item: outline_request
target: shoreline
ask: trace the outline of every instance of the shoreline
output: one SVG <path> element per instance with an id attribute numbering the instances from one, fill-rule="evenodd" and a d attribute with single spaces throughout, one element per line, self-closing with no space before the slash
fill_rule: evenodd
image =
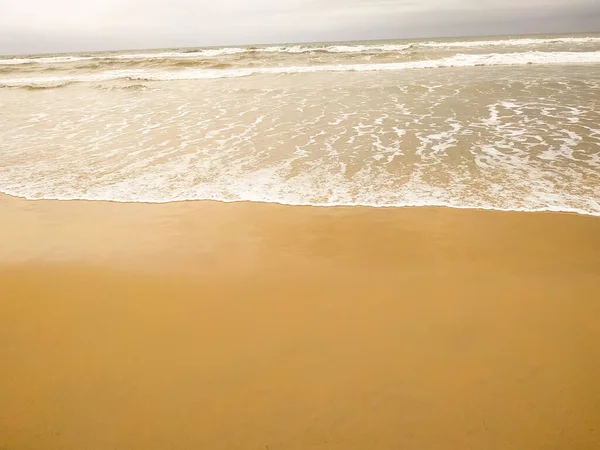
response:
<path id="1" fill-rule="evenodd" d="M 516 209 L 476 206 L 459 206 L 441 203 L 437 204 L 360 204 L 332 203 L 328 204 L 310 203 L 286 203 L 277 201 L 259 200 L 243 200 L 205 199 L 189 199 L 158 201 L 140 200 L 136 201 L 124 200 L 100 199 L 72 198 L 32 198 L 15 195 L 0 191 L 0 196 L 33 202 L 93 202 L 115 204 L 128 204 L 159 205 L 193 203 L 242 204 L 275 205 L 275 206 L 309 208 L 356 208 L 379 209 L 404 209 L 425 208 L 429 209 L 444 208 L 459 210 L 500 212 L 509 213 L 529 213 L 573 214 L 581 216 L 600 217 L 600 212 L 591 212 L 574 208 L 554 209 L 550 207 L 543 209 Z"/>
<path id="2" fill-rule="evenodd" d="M 381 237 L 372 242 L 392 260 L 381 240 L 386 238 L 399 247 L 414 254 L 419 250 L 410 241 L 396 238 L 396 234 L 409 234 L 425 241 L 432 233 L 442 241 L 447 238 L 496 251 L 504 258 L 510 258 L 510 251 L 522 253 L 526 250 L 533 261 L 542 257 L 532 250 L 533 245 L 542 252 L 552 250 L 551 241 L 569 239 L 577 250 L 583 250 L 585 238 L 591 240 L 585 252 L 587 258 L 594 261 L 593 242 L 599 243 L 600 225 L 595 216 L 568 212 L 522 212 L 434 206 L 388 207 L 335 206 L 331 207 L 287 205 L 248 201 L 224 202 L 209 200 L 196 200 L 161 203 L 123 202 L 76 200 L 31 200 L 0 194 L 0 205 L 5 220 L 0 227 L 0 246 L 6 254 L 29 254 L 32 262 L 42 262 L 54 252 L 60 253 L 60 261 L 69 261 L 70 254 L 80 262 L 104 262 L 110 266 L 116 253 L 120 262 L 135 269 L 147 263 L 140 255 L 160 251 L 176 259 L 197 257 L 193 249 L 185 247 L 185 242 L 202 247 L 211 239 L 210 253 L 220 253 L 219 245 L 230 243 L 245 247 L 249 240 L 258 239 L 264 244 L 255 250 L 273 252 L 281 242 L 272 242 L 272 233 L 279 234 L 287 232 L 328 234 L 328 238 L 342 246 L 347 236 L 333 236 L 326 230 L 348 220 L 358 229 L 350 230 L 353 239 L 360 233 L 383 226 Z M 489 241 L 485 228 L 491 229 L 489 238 L 495 233 L 512 242 L 506 249 L 498 249 Z M 285 242 L 297 252 L 302 252 L 301 243 Z M 472 228 L 470 233 L 456 228 L 456 222 Z M 207 236 L 193 235 L 192 226 Z M 547 236 L 543 236 L 546 224 L 552 224 Z M 12 263 L 0 255 L 0 265 Z M 204 222 L 203 215 L 211 216 L 210 220 Z M 189 222 L 183 229 L 179 222 Z M 55 263 L 57 258 L 50 258 L 48 262 Z"/>

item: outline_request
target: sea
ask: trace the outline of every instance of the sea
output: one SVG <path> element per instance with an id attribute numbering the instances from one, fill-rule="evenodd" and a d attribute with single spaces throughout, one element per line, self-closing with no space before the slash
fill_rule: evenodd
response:
<path id="1" fill-rule="evenodd" d="M 394 207 L 433 206 L 519 211 L 561 211 L 600 216 L 600 34 L 481 37 L 172 49 L 63 54 L 0 56 L 0 192 L 28 199 L 90 200 L 124 202 L 165 202 L 200 200 L 269 202 L 293 205 Z"/>

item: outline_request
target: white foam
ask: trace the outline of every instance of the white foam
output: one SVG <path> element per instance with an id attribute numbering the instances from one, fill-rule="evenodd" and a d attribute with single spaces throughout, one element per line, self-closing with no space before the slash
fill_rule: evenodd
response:
<path id="1" fill-rule="evenodd" d="M 182 59 L 208 58 L 247 53 L 285 53 L 298 54 L 315 52 L 338 53 L 366 53 L 389 52 L 403 52 L 417 47 L 434 48 L 470 48 L 493 47 L 532 47 L 546 45 L 575 45 L 600 44 L 600 37 L 566 37 L 562 38 L 527 38 L 467 41 L 441 41 L 419 42 L 400 44 L 369 44 L 313 46 L 309 45 L 274 46 L 253 48 L 247 47 L 235 47 L 211 48 L 185 52 L 178 51 L 106 54 L 80 56 L 76 55 L 64 56 L 20 58 L 0 58 L 0 65 L 45 64 L 67 63 L 90 60 L 127 60 Z"/>
<path id="2" fill-rule="evenodd" d="M 67 56 L 45 57 L 0 59 L 0 65 L 17 65 L 35 63 L 43 64 L 64 63 L 92 60 L 141 60 L 164 59 L 185 59 L 208 58 L 247 53 L 305 53 L 318 52 L 341 53 L 384 52 L 400 52 L 410 49 L 412 45 L 383 44 L 385 45 L 342 45 L 320 46 L 276 46 L 256 48 L 229 47 L 185 52 L 175 51 L 151 53 L 128 53 L 88 56 Z"/>
<path id="3" fill-rule="evenodd" d="M 40 170 L 47 171 L 49 166 L 41 168 L 35 163 L 28 168 L 16 167 L 13 173 L 0 171 L 1 192 L 28 199 L 112 201 L 130 203 L 165 203 L 181 201 L 208 200 L 226 202 L 247 201 L 323 207 L 344 206 L 391 207 L 442 206 L 461 208 L 512 211 L 558 211 L 600 216 L 600 203 L 589 189 L 582 195 L 566 191 L 545 179 L 548 172 L 522 160 L 507 158 L 496 149 L 488 148 L 484 152 L 490 157 L 489 163 L 482 170 L 501 168 L 510 169 L 498 194 L 488 199 L 470 188 L 471 179 L 466 179 L 458 166 L 449 175 L 452 180 L 449 185 L 431 184 L 424 181 L 422 168 L 414 165 L 409 182 L 402 184 L 394 184 L 387 169 L 379 165 L 360 164 L 361 168 L 351 176 L 336 163 L 310 164 L 297 174 L 290 176 L 294 163 L 307 155 L 301 151 L 290 158 L 260 168 L 252 158 L 231 159 L 219 153 L 204 153 L 200 159 L 194 154 L 175 155 L 157 165 L 140 157 L 117 172 L 105 166 L 103 172 L 109 176 L 95 174 L 83 183 L 62 172 L 59 166 L 65 164 L 61 159 L 50 163 L 54 176 L 42 178 Z M 163 158 L 164 154 L 153 155 L 152 160 Z"/>
<path id="4" fill-rule="evenodd" d="M 58 57 L 50 57 L 28 58 L 20 58 L 0 59 L 0 65 L 19 65 L 33 63 L 40 63 L 44 64 L 55 63 L 67 63 L 95 59 L 94 57 L 74 56 L 60 56 Z"/>
<path id="5" fill-rule="evenodd" d="M 478 54 L 459 54 L 452 57 L 442 59 L 392 63 L 370 64 L 351 64 L 246 68 L 217 70 L 211 69 L 190 69 L 177 71 L 155 70 L 114 70 L 82 75 L 69 75 L 50 77 L 0 78 L 0 86 L 8 87 L 56 85 L 60 83 L 91 82 L 125 79 L 149 81 L 192 80 L 245 77 L 257 74 L 291 74 L 325 72 L 348 72 L 397 71 L 411 69 L 487 66 L 541 64 L 600 64 L 600 51 L 593 52 L 534 52 Z"/>
<path id="6" fill-rule="evenodd" d="M 193 52 L 170 52 L 148 53 L 138 53 L 140 54 L 129 53 L 89 56 L 62 56 L 50 57 L 22 58 L 0 59 L 0 65 L 18 65 L 35 63 L 42 64 L 54 64 L 96 60 L 100 61 L 105 60 L 141 60 L 164 59 L 192 59 L 202 57 L 215 57 L 248 52 L 249 50 L 242 48 L 223 48 L 221 49 L 210 49 Z"/>
<path id="7" fill-rule="evenodd" d="M 270 47 L 256 50 L 260 52 L 275 52 L 298 53 L 308 53 L 317 51 L 335 53 L 352 53 L 375 52 L 400 52 L 408 50 L 414 47 L 410 44 L 401 45 L 393 44 L 386 44 L 382 45 L 339 45 L 315 47 L 289 47 L 285 48 L 277 47 Z"/>
<path id="8" fill-rule="evenodd" d="M 490 204 L 459 204 L 440 201 L 420 201 L 416 200 L 408 202 L 396 203 L 343 202 L 315 202 L 291 201 L 271 199 L 265 200 L 250 194 L 238 199 L 232 199 L 220 197 L 212 197 L 165 199 L 159 199 L 151 197 L 141 197 L 134 199 L 122 199 L 111 196 L 94 196 L 80 195 L 76 196 L 60 195 L 28 196 L 0 188 L 0 193 L 11 196 L 33 201 L 47 200 L 70 201 L 100 201 L 118 203 L 133 203 L 162 204 L 195 201 L 214 201 L 224 203 L 243 203 L 247 202 L 285 205 L 290 206 L 319 207 L 359 207 L 378 208 L 431 207 L 445 207 L 455 209 L 478 210 L 509 212 L 520 212 L 537 213 L 542 212 L 571 213 L 588 216 L 600 217 L 600 212 L 563 206 L 519 207 L 512 207 L 508 208 L 495 206 Z"/>
<path id="9" fill-rule="evenodd" d="M 171 52 L 149 53 L 145 53 L 135 54 L 127 53 L 109 56 L 99 57 L 96 59 L 119 59 L 123 60 L 154 59 L 191 59 L 198 58 L 215 57 L 242 53 L 246 53 L 250 50 L 242 48 L 223 48 L 219 49 L 213 49 L 201 50 L 193 52 Z"/>
<path id="10" fill-rule="evenodd" d="M 578 38 L 527 38 L 507 39 L 467 41 L 450 41 L 444 42 L 436 41 L 420 43 L 418 45 L 426 47 L 441 48 L 467 48 L 488 47 L 505 46 L 509 47 L 522 46 L 533 46 L 559 44 L 571 44 L 575 45 L 588 44 L 600 44 L 600 37 L 580 37 Z"/>
<path id="11" fill-rule="evenodd" d="M 108 95 L 96 90 L 46 92 L 43 96 L 16 91 L 4 93 L 15 98 L 0 125 L 3 158 L 0 167 L 0 191 L 29 199 L 94 200 L 161 203 L 188 200 L 248 201 L 317 206 L 360 206 L 383 207 L 429 206 L 516 211 L 565 211 L 600 216 L 600 161 L 596 149 L 599 139 L 595 67 L 561 71 L 557 79 L 564 80 L 570 90 L 546 77 L 554 70 L 521 71 L 524 79 L 514 87 L 514 77 L 497 76 L 492 70 L 472 72 L 451 86 L 443 85 L 435 72 L 418 75 L 418 84 L 397 83 L 397 77 L 357 77 L 349 87 L 343 83 L 306 83 L 305 78 L 259 79 L 249 84 L 263 89 L 246 89 L 246 83 L 208 83 L 188 90 L 186 83 L 169 85 L 169 89 L 151 89 L 137 97 L 118 90 Z M 469 89 L 472 80 L 492 79 L 491 89 L 482 92 Z M 467 89 L 469 108 L 455 108 L 453 96 L 461 97 L 461 86 Z M 356 82 L 369 89 L 357 93 Z M 576 125 L 568 121 L 571 116 L 581 119 Z M 545 98 L 530 95 L 540 91 Z M 460 60 L 473 62 L 471 55 Z"/>

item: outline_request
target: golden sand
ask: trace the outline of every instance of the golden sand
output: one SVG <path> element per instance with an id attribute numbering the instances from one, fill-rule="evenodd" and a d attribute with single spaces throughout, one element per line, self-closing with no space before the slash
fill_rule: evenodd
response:
<path id="1" fill-rule="evenodd" d="M 42 201 L 34 202 L 0 196 L 0 446 L 1 450 L 261 449 L 486 449 L 600 449 L 600 219 L 566 214 L 510 213 L 429 208 L 372 209 L 291 207 L 265 204 L 195 202 L 159 205 Z"/>

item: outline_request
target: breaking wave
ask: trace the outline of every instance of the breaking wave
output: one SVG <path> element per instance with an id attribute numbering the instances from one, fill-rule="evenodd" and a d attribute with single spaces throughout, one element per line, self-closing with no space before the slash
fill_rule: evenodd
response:
<path id="1" fill-rule="evenodd" d="M 452 57 L 434 60 L 407 61 L 394 63 L 320 65 L 241 68 L 230 69 L 226 65 L 205 69 L 163 70 L 114 70 L 82 75 L 68 75 L 52 77 L 35 77 L 4 79 L 0 79 L 0 87 L 57 87 L 76 82 L 99 82 L 123 79 L 138 81 L 163 81 L 212 79 L 245 77 L 260 74 L 296 74 L 322 72 L 359 72 L 396 71 L 412 69 L 432 69 L 437 68 L 515 65 L 540 64 L 600 64 L 600 51 L 593 52 L 534 52 L 475 54 L 459 54 Z"/>
<path id="2" fill-rule="evenodd" d="M 232 47 L 201 49 L 194 49 L 160 52 L 126 53 L 94 54 L 80 54 L 76 55 L 17 57 L 0 59 L 0 65 L 47 64 L 55 64 L 94 60 L 138 60 L 211 58 L 237 54 L 258 53 L 286 53 L 291 54 L 314 53 L 359 53 L 402 52 L 420 47 L 425 48 L 479 48 L 504 46 L 509 47 L 529 47 L 553 45 L 579 45 L 600 44 L 600 37 L 567 37 L 563 38 L 533 38 L 499 39 L 464 41 L 437 41 L 390 44 L 312 45 L 271 46 L 265 47 Z"/>

